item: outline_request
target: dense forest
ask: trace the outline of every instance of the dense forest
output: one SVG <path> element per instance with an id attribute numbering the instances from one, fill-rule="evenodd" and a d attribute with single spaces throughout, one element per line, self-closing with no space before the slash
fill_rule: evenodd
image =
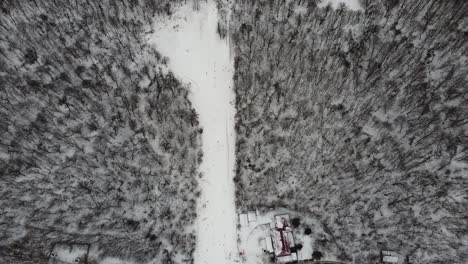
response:
<path id="1" fill-rule="evenodd" d="M 312 213 L 322 222 L 333 242 L 340 246 L 340 260 L 358 263 L 373 263 L 382 249 L 396 250 L 412 263 L 468 263 L 468 201 L 468 1 L 400 0 L 361 1 L 363 11 L 350 11 L 343 5 L 336 9 L 329 7 L 319 8 L 316 1 L 239 0 L 234 2 L 230 26 L 235 55 L 236 129 L 237 133 L 236 202 L 239 209 L 280 206 Z"/>
<path id="2" fill-rule="evenodd" d="M 166 59 L 145 42 L 145 34 L 149 31 L 154 17 L 170 15 L 175 1 L 90 1 L 86 0 L 46 1 L 20 1 L 0 1 L 0 263 L 46 263 L 52 245 L 57 242 L 76 243 L 89 243 L 97 247 L 97 258 L 112 256 L 139 262 L 152 260 L 156 263 L 179 263 L 192 261 L 195 239 L 191 226 L 196 215 L 197 179 L 197 168 L 202 158 L 198 118 L 187 97 L 188 91 L 166 68 Z"/>
<path id="3" fill-rule="evenodd" d="M 229 36 L 235 57 L 236 129 L 236 204 L 240 212 L 254 208 L 285 207 L 312 216 L 333 244 L 339 260 L 358 263 L 374 263 L 381 249 L 396 250 L 414 264 L 468 263 L 468 0 L 361 0 L 362 10 L 353 12 L 343 5 L 336 9 L 318 6 L 319 0 L 241 0 L 231 1 L 217 0 L 221 16 L 217 31 L 221 37 Z M 198 166 L 202 159 L 200 128 L 197 115 L 188 98 L 188 89 L 168 70 L 166 58 L 147 42 L 146 36 L 153 31 L 155 17 L 170 16 L 179 1 L 157 0 L 90 1 L 86 0 L 8 0 L 0 2 L 0 263 L 46 263 L 54 243 L 88 243 L 93 245 L 92 264 L 107 257 L 116 257 L 131 262 L 192 263 L 196 239 L 193 228 L 196 213 Z"/>

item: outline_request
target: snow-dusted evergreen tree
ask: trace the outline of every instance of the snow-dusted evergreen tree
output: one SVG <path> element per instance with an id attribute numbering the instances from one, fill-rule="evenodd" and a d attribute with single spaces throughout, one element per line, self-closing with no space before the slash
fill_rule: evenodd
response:
<path id="1" fill-rule="evenodd" d="M 315 1 L 254 1 L 240 0 L 235 2 L 230 26 L 236 56 L 235 67 L 237 149 L 237 205 L 241 208 L 282 206 L 314 213 L 341 249 L 341 260 L 349 261 L 354 257 L 356 263 L 373 263 L 381 249 L 393 249 L 408 257 L 414 263 L 467 263 L 468 216 L 467 212 L 468 174 L 468 89 L 466 84 L 468 72 L 468 1 L 424 1 L 402 0 L 362 1 L 363 11 L 353 12 L 342 5 L 337 9 L 329 7 L 319 8 Z"/>
<path id="2" fill-rule="evenodd" d="M 171 74 L 164 70 L 165 59 L 152 47 L 146 44 L 144 38 L 145 31 L 149 30 L 155 16 L 171 14 L 171 1 L 102 1 L 68 0 L 64 1 L 4 1 L 0 3 L 0 257 L 0 263 L 45 263 L 52 244 L 59 241 L 90 243 L 97 246 L 103 256 L 115 256 L 144 261 L 150 259 L 167 263 L 190 261 L 194 249 L 195 237 L 189 229 L 183 228 L 192 224 L 196 215 L 195 206 L 198 189 L 196 180 L 198 164 L 201 160 L 200 133 L 197 116 L 187 98 L 188 90 Z"/>

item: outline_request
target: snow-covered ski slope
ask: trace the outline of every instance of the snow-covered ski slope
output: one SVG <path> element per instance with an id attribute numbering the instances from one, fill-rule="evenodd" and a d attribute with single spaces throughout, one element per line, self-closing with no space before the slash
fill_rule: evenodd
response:
<path id="1" fill-rule="evenodd" d="M 156 21 L 154 34 L 150 37 L 150 42 L 155 44 L 158 51 L 169 58 L 169 67 L 179 79 L 191 85 L 191 100 L 198 114 L 201 125 L 204 131 L 202 137 L 204 156 L 200 169 L 204 176 L 200 181 L 202 192 L 198 205 L 197 234 L 197 242 L 195 256 L 195 264 L 230 264 L 237 251 L 236 232 L 236 216 L 234 200 L 234 184 L 232 180 L 234 165 L 234 93 L 232 88 L 233 82 L 233 59 L 230 55 L 229 43 L 227 39 L 220 39 L 217 33 L 218 12 L 214 1 L 201 1 L 195 6 L 190 2 L 176 10 L 167 21 Z"/>

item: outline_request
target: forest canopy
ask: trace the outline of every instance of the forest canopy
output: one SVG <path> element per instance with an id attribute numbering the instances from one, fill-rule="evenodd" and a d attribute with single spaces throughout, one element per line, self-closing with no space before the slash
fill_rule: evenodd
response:
<path id="1" fill-rule="evenodd" d="M 165 67 L 166 59 L 153 47 L 146 44 L 144 37 L 155 17 L 169 15 L 174 2 L 166 1 L 98 1 L 70 0 L 66 1 L 1 1 L 0 31 L 0 263 L 46 263 L 52 245 L 57 242 L 88 243 L 99 246 L 97 257 L 111 256 L 138 261 L 156 260 L 158 264 L 192 260 L 195 238 L 190 228 L 196 216 L 196 208 L 198 165 L 201 161 L 200 132 L 197 115 L 187 97 L 188 91 Z"/>
<path id="2" fill-rule="evenodd" d="M 392 249 L 421 263 L 466 263 L 468 259 L 468 217 L 467 213 L 468 173 L 468 18 L 468 1 L 415 1 L 409 0 L 361 1 L 363 10 L 358 12 L 348 10 L 346 6 L 318 8 L 316 1 L 235 1 L 230 25 L 235 54 L 236 129 L 237 133 L 236 153 L 237 165 L 235 178 L 237 206 L 242 209 L 281 206 L 312 213 L 329 229 L 329 234 L 341 249 L 340 260 L 370 263 L 377 258 L 381 249 Z"/>

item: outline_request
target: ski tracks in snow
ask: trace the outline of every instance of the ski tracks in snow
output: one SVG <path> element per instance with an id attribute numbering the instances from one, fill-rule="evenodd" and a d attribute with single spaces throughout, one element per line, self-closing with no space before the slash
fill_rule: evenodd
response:
<path id="1" fill-rule="evenodd" d="M 221 40 L 217 33 L 218 13 L 216 4 L 212 1 L 198 3 L 198 10 L 194 10 L 193 6 L 189 4 L 182 6 L 166 21 L 157 21 L 155 32 L 150 37 L 149 42 L 156 45 L 156 49 L 169 58 L 169 69 L 184 82 L 190 83 L 191 91 L 190 98 L 199 116 L 200 123 L 203 129 L 202 140 L 204 155 L 203 161 L 200 167 L 203 177 L 199 182 L 202 192 L 198 202 L 198 217 L 196 221 L 197 235 L 197 242 L 195 254 L 195 264 L 225 264 L 234 263 L 233 257 L 237 252 L 236 214 L 234 200 L 234 185 L 233 181 L 234 161 L 234 115 L 233 68 L 233 60 L 230 54 L 230 48 L 227 39 Z"/>

